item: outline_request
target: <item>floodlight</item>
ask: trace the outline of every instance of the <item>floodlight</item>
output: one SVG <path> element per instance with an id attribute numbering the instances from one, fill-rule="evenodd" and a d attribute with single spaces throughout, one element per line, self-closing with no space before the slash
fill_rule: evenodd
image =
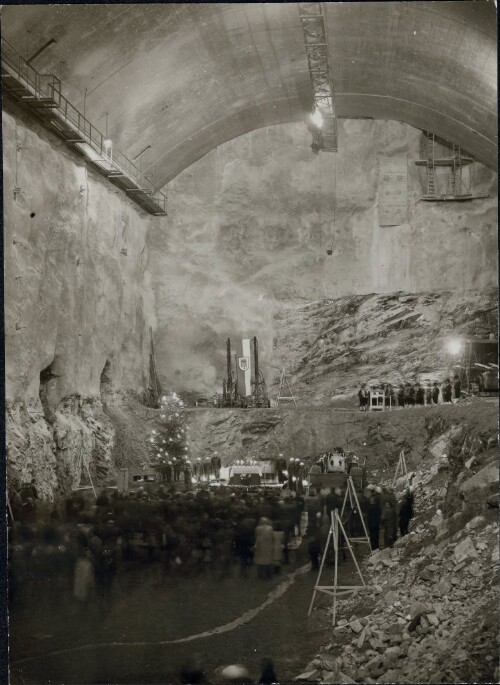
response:
<path id="1" fill-rule="evenodd" d="M 314 125 L 318 128 L 322 128 L 323 124 L 323 117 L 320 110 L 318 109 L 317 108 L 311 116 L 311 119 Z"/>
<path id="2" fill-rule="evenodd" d="M 451 354 L 456 355 L 461 351 L 463 342 L 459 339 L 453 339 L 455 340 L 451 340 L 448 344 L 448 350 Z"/>

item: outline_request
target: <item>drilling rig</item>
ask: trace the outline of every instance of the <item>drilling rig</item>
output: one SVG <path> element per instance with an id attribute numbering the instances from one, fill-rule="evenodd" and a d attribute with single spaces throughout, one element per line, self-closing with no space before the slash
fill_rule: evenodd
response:
<path id="1" fill-rule="evenodd" d="M 223 383 L 222 407 L 239 407 L 246 408 L 271 407 L 265 380 L 259 368 L 258 347 L 257 336 L 252 339 L 239 339 L 235 345 L 234 366 L 234 371 L 230 337 L 227 339 L 226 346 L 227 376 Z"/>

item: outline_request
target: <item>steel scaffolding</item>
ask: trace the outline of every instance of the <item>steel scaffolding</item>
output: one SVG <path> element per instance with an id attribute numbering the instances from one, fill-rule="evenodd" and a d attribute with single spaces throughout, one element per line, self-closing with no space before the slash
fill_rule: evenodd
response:
<path id="1" fill-rule="evenodd" d="M 304 41 L 313 88 L 315 110 L 320 113 L 322 121 L 320 125 L 311 126 L 316 144 L 319 150 L 334 152 L 338 152 L 337 131 L 337 124 L 332 73 L 329 61 L 326 21 L 326 8 L 323 2 L 298 3 L 300 17 L 303 29 Z"/>

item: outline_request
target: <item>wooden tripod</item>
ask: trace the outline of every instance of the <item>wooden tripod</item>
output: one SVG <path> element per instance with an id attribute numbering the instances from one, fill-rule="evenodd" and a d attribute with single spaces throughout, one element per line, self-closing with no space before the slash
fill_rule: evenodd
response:
<path id="1" fill-rule="evenodd" d="M 401 450 L 395 472 L 392 484 L 392 488 L 394 489 L 397 480 L 400 475 L 405 476 L 408 483 L 409 483 L 408 472 L 405 457 L 404 450 Z"/>
<path id="2" fill-rule="evenodd" d="M 293 401 L 294 405 L 297 406 L 296 402 L 291 389 L 289 383 L 288 379 L 286 375 L 285 369 L 283 366 L 281 373 L 280 382 L 277 396 L 276 401 L 277 399 L 277 406 L 279 406 L 280 400 L 289 400 Z M 285 387 L 285 383 L 286 384 L 288 395 L 283 395 L 281 394 Z"/>
<path id="3" fill-rule="evenodd" d="M 352 593 L 363 589 L 366 585 L 359 566 L 349 540 L 347 536 L 337 509 L 331 512 L 331 524 L 320 567 L 308 613 L 309 616 L 312 611 L 317 592 L 328 594 L 333 597 L 333 602 L 332 625 L 334 626 L 336 621 L 337 599 L 338 596 Z M 340 533 L 342 533 L 346 541 L 350 553 L 355 565 L 362 584 L 360 585 L 338 585 L 338 564 Z M 334 569 L 334 581 L 333 585 L 321 585 L 320 582 L 323 569 L 331 542 L 333 542 L 335 556 Z"/>
<path id="4" fill-rule="evenodd" d="M 347 487 L 340 515 L 342 519 L 347 502 L 348 497 L 350 504 L 352 510 L 357 509 L 363 528 L 365 535 L 360 537 L 352 537 L 348 540 L 363 543 L 367 543 L 370 548 L 370 553 L 372 550 L 369 535 L 356 491 L 351 476 L 349 476 L 347 482 Z"/>

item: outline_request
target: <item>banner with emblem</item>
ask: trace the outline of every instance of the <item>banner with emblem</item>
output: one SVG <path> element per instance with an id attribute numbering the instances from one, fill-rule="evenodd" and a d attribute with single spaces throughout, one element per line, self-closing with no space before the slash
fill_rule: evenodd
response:
<path id="1" fill-rule="evenodd" d="M 245 371 L 249 368 L 250 361 L 248 357 L 240 357 L 238 360 L 238 365 L 240 369 L 240 370 Z"/>

